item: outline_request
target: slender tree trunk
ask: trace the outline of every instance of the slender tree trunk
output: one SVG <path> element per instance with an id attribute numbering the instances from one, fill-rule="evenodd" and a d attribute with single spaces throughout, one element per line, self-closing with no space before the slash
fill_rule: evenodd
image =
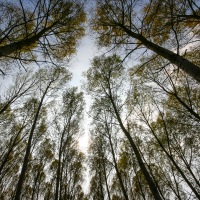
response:
<path id="1" fill-rule="evenodd" d="M 106 187 L 107 192 L 108 196 L 108 199 L 111 200 L 110 192 L 107 179 L 106 173 L 105 162 L 104 158 L 102 158 L 103 160 L 103 164 L 104 176 Z"/>
<path id="2" fill-rule="evenodd" d="M 104 197 L 103 186 L 101 174 L 100 168 L 101 170 L 101 166 L 99 164 L 99 168 L 96 170 L 98 170 L 99 180 L 99 185 L 100 189 L 99 187 L 100 191 L 98 192 L 100 192 L 99 196 L 99 200 L 104 200 Z"/>
<path id="3" fill-rule="evenodd" d="M 48 200 L 51 199 L 51 192 L 53 189 L 52 184 L 51 182 L 50 188 L 48 185 L 48 189 L 46 198 L 44 198 L 44 200 Z"/>
<path id="4" fill-rule="evenodd" d="M 62 193 L 64 188 L 64 184 L 62 183 L 64 183 L 63 178 L 64 175 L 62 174 L 64 173 L 63 170 L 64 167 L 62 163 L 60 173 L 60 183 L 59 188 L 60 186 L 59 197 L 61 199 L 63 199 L 62 195 L 63 197 Z M 63 159 L 62 162 L 63 164 L 65 161 L 65 159 Z"/>
<path id="5" fill-rule="evenodd" d="M 153 195 L 155 199 L 156 200 L 162 200 L 161 196 L 160 195 L 157 187 L 149 173 L 143 161 L 139 151 L 137 147 L 130 134 L 124 126 L 119 113 L 116 106 L 112 96 L 111 89 L 109 86 L 109 93 L 108 97 L 109 97 L 115 113 L 117 119 L 122 130 L 129 141 L 132 148 L 134 152 L 141 170 L 146 180 Z"/>
<path id="6" fill-rule="evenodd" d="M 33 135 L 36 127 L 37 122 L 39 115 L 40 112 L 43 104 L 43 101 L 52 82 L 50 82 L 46 88 L 45 92 L 44 92 L 38 107 L 34 120 L 29 136 L 28 143 L 26 149 L 25 155 L 22 167 L 18 182 L 16 189 L 15 197 L 14 200 L 20 200 L 20 198 L 22 190 L 26 172 L 29 160 L 30 153 L 31 149 Z"/>
<path id="7" fill-rule="evenodd" d="M 38 170 L 37 174 L 34 180 L 34 182 L 32 194 L 31 200 L 34 200 L 34 198 L 36 190 L 38 180 L 40 175 L 40 171 Z"/>
<path id="8" fill-rule="evenodd" d="M 64 199 L 67 199 L 67 186 L 65 184 L 64 189 Z"/>
<path id="9" fill-rule="evenodd" d="M 156 54 L 161 56 L 168 60 L 173 64 L 174 64 L 186 73 L 192 77 L 197 81 L 200 82 L 200 67 L 194 64 L 188 60 L 177 54 L 171 51 L 156 44 L 148 40 L 143 36 L 134 32 L 133 32 L 125 26 L 121 24 L 118 24 L 118 26 L 122 28 L 130 37 L 137 39 L 145 46 L 149 49 L 156 53 Z"/>
<path id="10" fill-rule="evenodd" d="M 59 196 L 59 192 L 60 180 L 60 175 L 61 161 L 62 149 L 61 151 L 62 147 L 62 143 L 61 141 L 61 145 L 59 149 L 59 156 L 58 165 L 56 179 L 56 185 L 55 198 L 53 199 L 58 200 Z"/>
<path id="11" fill-rule="evenodd" d="M 102 161 L 104 176 L 106 187 L 107 192 L 108 196 L 108 199 L 111 200 L 111 197 L 109 188 L 107 178 L 106 170 L 106 166 L 105 159 L 103 153 L 104 152 L 102 148 L 102 142 L 101 144 L 100 148 L 101 146 L 101 151 L 100 152 Z"/>
<path id="12" fill-rule="evenodd" d="M 59 190 L 60 182 L 61 166 L 61 158 L 62 154 L 63 142 L 64 135 L 67 127 L 67 125 L 66 125 L 63 130 L 62 133 L 60 141 L 59 154 L 58 165 L 56 179 L 56 185 L 55 198 L 53 199 L 58 200 L 59 198 Z"/>
<path id="13" fill-rule="evenodd" d="M 109 135 L 109 143 L 110 143 L 112 158 L 113 156 L 114 165 L 118 179 L 119 179 L 120 186 L 123 193 L 124 197 L 125 200 L 129 200 L 126 190 L 124 186 L 122 178 L 118 168 L 117 163 L 115 156 L 115 154 L 113 146 L 111 139 L 110 133 Z M 109 132 L 109 130 L 106 122 L 107 131 Z"/>
<path id="14" fill-rule="evenodd" d="M 172 155 L 169 153 L 168 152 L 165 148 L 162 143 L 159 139 L 154 131 L 151 127 L 149 123 L 146 119 L 145 117 L 145 119 L 147 124 L 155 138 L 164 152 L 175 167 L 177 170 L 181 175 L 187 184 L 196 196 L 199 200 L 200 199 L 200 195 L 196 189 L 188 179 L 185 174 L 181 169 L 174 159 Z M 197 183 L 198 185 L 198 182 Z"/>
<path id="15" fill-rule="evenodd" d="M 37 186 L 36 193 L 36 199 L 39 200 L 40 188 L 42 181 L 41 182 L 42 177 L 42 173 L 41 175 L 40 173 L 39 179 L 38 183 L 39 182 Z"/>
<path id="16" fill-rule="evenodd" d="M 141 191 L 141 195 L 143 199 L 144 200 L 146 200 L 145 193 L 143 190 L 142 184 L 139 178 L 136 176 L 137 182 Z M 136 174 L 136 170 L 134 169 L 135 174 Z M 133 166 L 133 168 L 134 168 L 134 167 Z"/>

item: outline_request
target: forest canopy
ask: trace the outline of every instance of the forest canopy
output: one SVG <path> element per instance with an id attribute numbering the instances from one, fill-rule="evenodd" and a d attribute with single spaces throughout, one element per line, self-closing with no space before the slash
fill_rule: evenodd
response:
<path id="1" fill-rule="evenodd" d="M 146 1 L 136 0 L 97 0 L 92 2 L 88 0 L 26 0 L 6 1 L 0 0 L 0 60 L 1 64 L 0 123 L 0 200 L 41 200 L 62 200 L 171 200 L 175 199 L 184 200 L 200 199 L 200 153 L 199 149 L 200 137 L 200 45 L 199 41 L 200 33 L 200 2 L 196 0 L 150 0 Z M 90 64 L 84 72 L 84 83 L 79 87 L 75 87 L 69 83 L 74 75 L 69 68 L 70 60 L 76 53 L 81 43 L 83 36 L 89 37 L 87 33 L 95 40 L 100 53 L 92 59 Z M 89 138 L 87 151 L 83 151 L 79 146 L 80 138 L 85 132 L 89 134 Z M 89 95 L 89 100 L 85 98 L 85 94 Z"/>

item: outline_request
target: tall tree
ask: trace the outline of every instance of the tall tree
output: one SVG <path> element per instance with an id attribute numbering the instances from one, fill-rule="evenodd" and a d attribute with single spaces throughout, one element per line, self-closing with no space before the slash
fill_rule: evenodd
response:
<path id="1" fill-rule="evenodd" d="M 196 196 L 199 200 L 199 192 L 198 188 L 199 180 L 195 164 L 190 164 L 198 160 L 194 158 L 197 156 L 196 151 L 196 147 L 195 140 L 191 148 L 185 143 L 185 137 L 189 137 L 192 141 L 194 136 L 198 138 L 196 131 L 199 126 L 198 111 L 195 106 L 198 105 L 198 98 L 196 98 L 199 90 L 195 83 L 182 73 L 176 74 L 171 73 L 171 69 L 167 69 L 160 71 L 158 75 L 154 67 L 158 67 L 159 63 L 154 63 L 156 65 L 142 70 L 142 74 L 138 71 L 137 77 L 135 76 L 132 80 L 133 87 L 128 98 L 132 99 L 128 104 L 131 113 L 137 113 L 137 117 L 136 117 L 130 116 L 130 121 L 132 117 L 135 121 L 138 120 L 143 124 L 143 132 L 147 133 L 141 138 L 148 137 L 152 138 L 150 141 L 157 144 L 155 146 L 159 147 L 161 152 L 157 154 L 160 161 L 161 167 L 163 162 L 162 159 L 168 160 L 169 165 L 163 163 L 163 167 L 169 168 L 175 183 L 172 184 L 168 175 L 168 180 L 175 195 L 181 198 L 181 188 L 177 194 L 176 187 L 182 187 L 178 180 L 181 178 L 184 183 L 188 185 L 188 189 L 192 191 L 190 195 Z M 148 126 L 149 131 L 145 130 L 144 126 Z M 149 136 L 148 132 L 149 132 L 153 135 Z M 172 185 L 174 184 L 176 185 L 173 189 Z M 158 76 L 162 74 L 162 78 Z M 155 121 L 157 115 L 157 120 Z M 177 174 L 179 174 L 177 178 Z"/>
<path id="2" fill-rule="evenodd" d="M 123 198 L 127 200 L 129 199 L 127 189 L 125 185 L 125 180 L 120 172 L 120 171 L 117 164 L 117 156 L 118 154 L 117 147 L 121 138 L 119 132 L 120 134 L 120 130 L 119 127 L 115 125 L 117 122 L 114 116 L 113 117 L 112 106 L 110 103 L 107 98 L 103 98 L 97 99 L 95 100 L 92 106 L 91 110 L 93 114 L 94 123 L 95 127 L 94 131 L 96 134 L 93 133 L 94 141 L 96 137 L 96 140 L 101 144 L 96 144 L 99 150 L 98 152 L 99 156 L 101 159 L 103 174 L 105 178 L 106 191 L 108 195 L 108 198 L 111 199 L 110 185 L 109 184 L 107 176 L 111 173 L 112 167 L 109 171 L 109 174 L 107 171 L 109 167 L 108 163 L 112 163 L 116 176 L 117 182 L 119 182 L 119 193 L 122 193 Z"/>
<path id="3" fill-rule="evenodd" d="M 149 172 L 145 165 L 142 157 L 139 150 L 130 133 L 125 126 L 121 117 L 122 105 L 120 105 L 119 89 L 122 85 L 123 76 L 121 75 L 124 73 L 124 69 L 121 59 L 115 55 L 108 57 L 95 57 L 92 63 L 92 67 L 88 70 L 86 74 L 87 78 L 87 88 L 89 92 L 93 95 L 97 96 L 105 96 L 110 102 L 112 106 L 114 114 L 118 122 L 121 129 L 129 141 L 134 152 L 141 170 L 144 175 L 146 180 L 155 199 L 162 199 L 160 195 L 157 187 Z"/>
<path id="4" fill-rule="evenodd" d="M 106 150 L 106 142 L 105 140 L 99 132 L 95 132 L 95 129 L 92 135 L 93 142 L 90 144 L 89 155 L 89 161 L 90 171 L 91 175 L 89 196 L 93 199 L 106 199 L 106 198 L 110 199 L 110 191 L 108 185 L 108 173 L 109 167 L 110 169 L 109 163 L 106 157 L 108 157 Z"/>
<path id="5" fill-rule="evenodd" d="M 44 197 L 44 193 L 43 193 L 46 188 L 45 188 L 47 172 L 47 168 L 48 164 L 52 161 L 54 156 L 53 152 L 53 148 L 50 139 L 48 139 L 47 134 L 44 140 L 44 141 L 40 142 L 42 143 L 36 146 L 38 146 L 36 151 L 34 152 L 36 155 L 32 161 L 32 168 L 30 172 L 28 173 L 32 175 L 32 180 L 30 183 L 32 188 L 32 192 L 29 198 L 30 199 L 34 200 L 35 199 L 43 198 Z M 43 129 L 45 129 L 44 126 Z M 46 171 L 45 169 L 46 167 Z"/>
<path id="6" fill-rule="evenodd" d="M 78 131 L 83 109 L 83 93 L 79 93 L 77 92 L 77 88 L 69 88 L 63 95 L 63 104 L 59 112 L 54 121 L 55 121 L 56 130 L 57 130 L 59 138 L 58 145 L 58 163 L 56 177 L 56 183 L 55 200 L 62 198 L 63 189 L 62 186 L 68 177 L 62 177 L 65 170 L 69 170 L 65 168 L 65 162 L 68 162 L 69 167 L 71 162 L 72 164 L 72 157 L 70 160 L 70 151 L 74 152 L 72 148 L 74 143 L 77 138 Z M 76 156 L 78 157 L 75 152 L 75 155 L 72 154 L 71 157 Z M 79 175 L 77 173 L 77 183 L 78 181 L 78 177 Z M 73 189 L 71 187 L 71 193 L 73 193 Z M 81 171 L 76 172 L 81 174 Z M 74 169 L 75 171 L 75 167 L 74 165 Z M 70 171 L 67 173 L 71 173 Z M 70 183 L 66 183 L 66 185 L 68 184 Z"/>
<path id="7" fill-rule="evenodd" d="M 35 130 L 37 126 L 37 122 L 40 115 L 41 110 L 46 96 L 51 90 L 51 92 L 55 91 L 54 92 L 64 84 L 68 80 L 70 76 L 64 69 L 65 68 L 55 68 L 48 71 L 46 70 L 40 70 L 37 74 L 41 79 L 41 91 L 42 95 L 37 105 L 36 103 L 36 108 L 33 121 L 32 124 L 28 139 L 28 144 L 27 142 L 26 150 L 22 167 L 18 182 L 16 189 L 15 200 L 19 200 L 21 195 L 22 190 L 26 172 L 29 160 L 29 158 L 31 150 L 32 142 L 34 135 Z"/>
<path id="8" fill-rule="evenodd" d="M 144 3 L 140 3 L 140 1 L 134 1 L 130 0 L 126 1 L 120 0 L 115 1 L 113 0 L 105 0 L 101 1 L 97 1 L 96 12 L 92 22 L 92 27 L 98 34 L 98 41 L 101 46 L 112 46 L 113 44 L 116 46 L 125 46 L 125 49 L 129 50 L 128 55 L 134 52 L 138 49 L 144 48 L 148 49 L 161 56 L 191 76 L 197 81 L 200 82 L 200 67 L 191 61 L 185 58 L 186 50 L 184 54 L 180 52 L 185 46 L 191 42 L 195 42 L 195 38 L 198 37 L 198 23 L 199 25 L 198 12 L 199 8 L 196 1 L 162 1 L 162 2 L 155 0 Z M 189 15 L 194 16 L 194 21 L 190 22 Z M 181 16 L 185 16 L 185 20 L 178 20 Z M 191 37 L 187 36 L 189 31 L 191 33 Z M 174 53 L 173 48 L 176 52 Z"/>
<path id="9" fill-rule="evenodd" d="M 46 1 L 42 0 L 30 1 L 19 0 L 14 2 L 8 1 L 7 2 L 3 1 L 0 2 L 1 22 L 0 29 L 0 57 L 4 59 L 7 58 L 13 58 L 25 63 L 32 61 L 42 61 L 41 55 L 45 61 L 51 62 L 53 58 L 60 59 L 65 57 L 74 53 L 79 39 L 83 36 L 84 32 L 83 23 L 85 22 L 86 18 L 83 6 L 83 2 L 71 0 L 50 0 Z M 38 56 L 38 59 L 35 57 Z"/>

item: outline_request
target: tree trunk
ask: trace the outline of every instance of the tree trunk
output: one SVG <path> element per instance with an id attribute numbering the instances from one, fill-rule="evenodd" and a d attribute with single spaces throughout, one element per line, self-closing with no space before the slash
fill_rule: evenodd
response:
<path id="1" fill-rule="evenodd" d="M 143 161 L 139 151 L 130 134 L 126 129 L 123 124 L 123 123 L 119 114 L 116 106 L 112 96 L 111 90 L 109 87 L 109 95 L 108 95 L 110 99 L 112 105 L 117 119 L 122 130 L 126 136 L 129 141 L 132 148 L 134 152 L 141 170 L 146 180 L 153 195 L 155 199 L 156 200 L 162 200 L 162 199 L 160 195 L 156 185 L 149 173 Z"/>
<path id="2" fill-rule="evenodd" d="M 62 148 L 62 142 L 64 133 L 63 135 L 62 133 L 61 141 L 59 142 L 61 142 L 59 150 L 59 154 L 58 165 L 56 177 L 56 185 L 55 198 L 53 199 L 58 200 L 59 196 L 59 192 L 60 180 L 60 173 L 61 169 L 60 171 L 61 166 L 61 162 Z"/>
<path id="3" fill-rule="evenodd" d="M 27 146 L 26 149 L 26 151 L 22 167 L 18 182 L 17 186 L 14 200 L 20 200 L 20 198 L 22 190 L 26 172 L 29 160 L 30 153 L 31 149 L 33 135 L 34 133 L 39 115 L 40 112 L 43 104 L 43 101 L 52 82 L 50 82 L 46 88 L 45 92 L 44 92 L 38 107 L 34 120 L 30 133 Z"/>
<path id="4" fill-rule="evenodd" d="M 198 199 L 200 199 L 200 195 L 196 189 L 197 188 L 194 188 L 192 184 L 188 179 L 185 174 L 176 162 L 171 154 L 169 153 L 168 152 L 165 148 L 162 143 L 159 139 L 154 131 L 151 127 L 149 123 L 146 119 L 145 117 L 145 119 L 147 124 L 152 133 L 162 149 L 172 163 L 175 167 L 176 169 L 181 175 L 189 187 L 191 189 Z M 198 180 L 196 183 L 198 184 Z M 196 177 L 195 180 L 197 180 Z"/>
<path id="5" fill-rule="evenodd" d="M 100 147 L 101 147 L 101 148 L 100 152 L 102 161 L 103 168 L 103 172 L 106 186 L 106 188 L 108 196 L 108 200 L 111 200 L 110 190 L 109 189 L 107 177 L 106 170 L 106 166 L 105 159 L 103 154 L 102 143 Z"/>
<path id="6" fill-rule="evenodd" d="M 111 139 L 110 133 L 109 135 L 109 141 L 111 149 L 112 157 L 113 157 L 114 165 L 116 172 L 117 177 L 118 177 L 121 189 L 123 193 L 124 197 L 125 200 L 129 200 L 126 190 L 124 186 L 122 178 L 118 168 L 117 163 L 115 156 L 115 154 L 113 146 Z M 107 125 L 107 124 L 106 122 L 107 131 L 109 131 Z"/>
<path id="7" fill-rule="evenodd" d="M 57 22 L 54 23 L 50 26 L 43 29 L 38 33 L 29 38 L 26 38 L 16 42 L 9 44 L 0 47 L 0 57 L 5 57 L 11 55 L 11 54 L 23 49 L 23 48 L 27 48 L 29 47 L 39 40 L 43 35 L 57 24 Z"/>
<path id="8" fill-rule="evenodd" d="M 38 170 L 37 174 L 34 180 L 33 188 L 31 200 L 34 200 L 34 198 L 36 191 L 37 183 L 40 175 L 40 171 Z"/>
<path id="9" fill-rule="evenodd" d="M 104 196 L 103 187 L 102 178 L 100 169 L 101 169 L 100 163 L 99 165 L 98 173 L 99 177 L 99 188 L 100 186 L 99 191 L 100 189 L 99 194 L 99 200 L 104 200 Z"/>
<path id="10" fill-rule="evenodd" d="M 104 176 L 106 187 L 107 192 L 108 196 L 108 200 L 111 200 L 110 192 L 109 188 L 108 183 L 106 172 L 105 163 L 104 158 L 102 158 L 103 160 L 103 164 Z"/>
<path id="11" fill-rule="evenodd" d="M 158 55 L 163 57 L 168 60 L 173 64 L 174 64 L 179 68 L 192 77 L 198 82 L 200 82 L 200 67 L 194 64 L 188 60 L 177 54 L 156 44 L 148 40 L 143 36 L 132 31 L 123 25 L 122 24 L 118 24 L 118 26 L 122 28 L 130 37 L 137 39 L 145 46 L 149 49 L 156 53 Z"/>
<path id="12" fill-rule="evenodd" d="M 61 176 L 60 178 L 61 172 L 61 158 L 62 154 L 63 142 L 64 137 L 67 127 L 68 129 L 70 128 L 70 124 L 71 116 L 68 122 L 65 126 L 62 132 L 60 142 L 59 152 L 58 165 L 56 177 L 56 188 L 55 195 L 54 199 L 57 200 L 59 199 L 59 190 L 60 182 Z M 69 132 L 69 130 L 67 131 Z"/>

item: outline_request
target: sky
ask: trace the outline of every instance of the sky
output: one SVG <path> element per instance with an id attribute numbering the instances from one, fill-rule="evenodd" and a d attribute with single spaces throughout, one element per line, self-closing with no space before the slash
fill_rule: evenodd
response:
<path id="1" fill-rule="evenodd" d="M 75 55 L 69 64 L 69 69 L 73 74 L 72 81 L 71 79 L 70 85 L 78 87 L 80 91 L 84 92 L 85 106 L 84 114 L 84 118 L 82 122 L 82 126 L 80 130 L 81 134 L 81 136 L 79 139 L 79 147 L 82 152 L 86 155 L 88 154 L 89 141 L 90 141 L 89 133 L 89 129 L 91 121 L 91 119 L 88 114 L 90 107 L 91 103 L 91 99 L 82 88 L 83 82 L 86 81 L 83 75 L 83 72 L 86 72 L 89 67 L 91 66 L 90 64 L 93 58 L 103 53 L 104 52 L 100 52 L 95 44 L 95 40 L 91 35 L 90 37 L 89 31 L 86 31 L 86 35 L 83 37 Z M 83 188 L 86 193 L 89 187 L 89 169 L 86 165 L 85 177 L 85 181 L 86 181 Z"/>
<path id="2" fill-rule="evenodd" d="M 94 57 L 100 55 L 101 53 L 96 46 L 94 38 L 88 34 L 89 30 L 84 37 L 83 37 L 75 55 L 72 59 L 69 64 L 69 70 L 73 73 L 73 77 L 70 83 L 71 86 L 75 86 L 79 88 L 79 91 L 85 92 L 84 91 L 81 87 L 83 83 L 85 80 L 83 76 L 83 72 L 87 71 L 87 69 L 91 66 L 90 63 Z M 89 119 L 88 113 L 91 101 L 89 96 L 85 93 L 84 97 L 85 97 L 86 106 L 85 108 L 83 126 L 81 130 L 83 133 L 79 140 L 79 145 L 81 150 L 85 153 L 87 153 L 87 150 L 89 142 L 89 124 L 91 121 L 91 119 Z"/>

